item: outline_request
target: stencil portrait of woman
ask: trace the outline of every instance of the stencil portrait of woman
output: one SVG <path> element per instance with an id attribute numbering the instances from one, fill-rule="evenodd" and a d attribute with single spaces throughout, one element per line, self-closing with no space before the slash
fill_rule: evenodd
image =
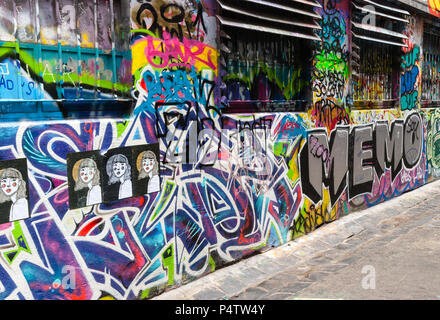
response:
<path id="1" fill-rule="evenodd" d="M 11 201 L 12 203 L 9 216 L 9 221 L 21 220 L 29 217 L 29 209 L 27 197 L 26 192 L 26 183 L 23 179 L 21 172 L 19 170 L 12 168 L 7 168 L 0 171 L 0 184 L 1 188 L 0 197 L 0 203 Z"/>
<path id="2" fill-rule="evenodd" d="M 138 156 L 136 164 L 139 174 L 137 179 L 141 180 L 147 179 L 148 180 L 146 188 L 146 193 L 151 193 L 160 191 L 159 163 L 157 160 L 156 154 L 152 151 L 148 150 L 148 151 L 141 152 Z"/>
<path id="3" fill-rule="evenodd" d="M 131 166 L 128 159 L 125 155 L 121 154 L 117 154 L 110 157 L 107 162 L 106 167 L 106 171 L 109 178 L 108 185 L 118 186 L 117 192 L 118 196 L 118 199 L 130 198 L 133 194 L 132 190 L 131 171 Z"/>
<path id="4" fill-rule="evenodd" d="M 75 182 L 74 191 L 80 191 L 87 188 L 88 189 L 87 194 L 86 206 L 90 206 L 96 204 L 102 203 L 102 195 L 100 183 L 100 173 L 96 163 L 93 159 L 89 158 L 84 158 L 84 159 L 77 161 L 73 167 L 72 172 L 72 176 Z"/>

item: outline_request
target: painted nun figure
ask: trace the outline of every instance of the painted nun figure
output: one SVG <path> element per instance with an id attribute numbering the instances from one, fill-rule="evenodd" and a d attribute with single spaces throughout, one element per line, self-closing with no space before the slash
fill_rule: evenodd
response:
<path id="1" fill-rule="evenodd" d="M 26 183 L 23 179 L 21 172 L 16 169 L 12 168 L 6 168 L 0 172 L 0 178 L 1 188 L 2 192 L 0 192 L 0 204 L 9 201 L 13 202 L 10 208 L 9 221 L 21 220 L 29 217 L 29 210 L 28 201 L 26 198 Z"/>
<path id="2" fill-rule="evenodd" d="M 110 157 L 107 162 L 106 167 L 106 171 L 109 178 L 108 185 L 116 189 L 116 190 L 110 192 L 118 195 L 118 199 L 123 199 L 132 197 L 133 193 L 132 191 L 131 170 L 131 166 L 128 159 L 125 155 L 117 154 Z"/>

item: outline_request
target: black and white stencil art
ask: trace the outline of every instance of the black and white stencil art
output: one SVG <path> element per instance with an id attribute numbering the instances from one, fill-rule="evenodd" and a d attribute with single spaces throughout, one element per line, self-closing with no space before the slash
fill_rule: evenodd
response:
<path id="1" fill-rule="evenodd" d="M 135 195 L 142 195 L 161 191 L 159 151 L 159 144 L 151 144 L 149 145 L 145 145 L 133 147 L 132 150 L 133 159 L 135 159 L 135 172 L 133 179 L 134 191 Z"/>
<path id="2" fill-rule="evenodd" d="M 123 148 L 118 148 L 109 150 L 104 157 L 105 175 L 103 178 L 104 202 L 109 202 L 133 197 L 132 176 L 132 159 L 131 148 L 127 147 Z"/>
<path id="3" fill-rule="evenodd" d="M 30 217 L 29 193 L 28 188 L 27 159 L 16 159 L 14 160 L 10 160 L 0 161 L 0 224 L 10 222 L 26 219 Z"/>
<path id="4" fill-rule="evenodd" d="M 103 202 L 101 182 L 101 176 L 102 158 L 99 151 L 87 151 L 89 152 L 73 153 L 67 155 L 68 184 L 69 186 L 69 205 L 71 209 L 81 208 L 101 203 Z"/>

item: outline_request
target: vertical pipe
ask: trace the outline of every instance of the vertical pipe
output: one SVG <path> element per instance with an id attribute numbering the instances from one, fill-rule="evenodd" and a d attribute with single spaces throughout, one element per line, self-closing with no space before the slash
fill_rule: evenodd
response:
<path id="1" fill-rule="evenodd" d="M 45 66 L 43 64 L 42 50 L 41 39 L 41 27 L 39 17 L 39 0 L 32 0 L 34 1 L 35 9 L 35 32 L 36 48 L 38 60 L 38 70 L 39 75 L 43 81 L 42 81 L 37 84 L 40 90 L 39 89 L 40 95 L 40 99 L 44 99 L 44 94 L 45 90 L 44 85 L 44 76 L 43 78 Z"/>
<path id="2" fill-rule="evenodd" d="M 114 98 L 118 98 L 117 97 L 116 83 L 118 82 L 117 75 L 117 71 L 116 50 L 116 46 L 115 41 L 116 43 L 115 22 L 114 5 L 114 1 L 110 0 L 110 5 L 111 27 L 111 35 L 112 57 L 112 69 L 113 73 L 112 82 L 112 93 Z"/>
<path id="3" fill-rule="evenodd" d="M 18 29 L 18 25 L 20 22 L 18 21 L 17 12 L 16 2 L 14 0 L 12 3 L 12 7 L 13 15 L 15 26 L 16 26 L 14 31 L 15 43 L 15 52 L 16 54 L 15 63 L 17 71 L 16 72 L 17 82 L 18 100 L 23 100 L 23 93 L 21 87 L 21 77 L 22 77 L 21 73 L 20 52 L 20 47 Z"/>
<path id="4" fill-rule="evenodd" d="M 101 81 L 100 76 L 101 72 L 100 71 L 101 67 L 99 64 L 99 55 L 98 34 L 98 14 L 97 10 L 98 10 L 97 0 L 93 0 L 94 10 L 94 36 L 95 58 L 96 77 L 95 86 L 95 99 L 100 99 L 101 97 L 100 87 Z"/>
<path id="5" fill-rule="evenodd" d="M 61 91 L 63 100 L 65 100 L 64 85 L 64 76 L 65 70 L 63 62 L 63 51 L 61 45 L 61 15 L 60 0 L 55 0 L 55 21 L 57 25 L 57 39 L 58 57 L 58 61 L 60 73 L 60 78 L 59 80 L 57 76 L 57 86 L 59 86 Z"/>
<path id="6" fill-rule="evenodd" d="M 80 28 L 79 23 L 80 19 L 79 18 L 79 12 L 80 14 L 78 0 L 73 0 L 73 4 L 75 9 L 75 31 L 76 45 L 78 64 L 78 71 L 77 69 L 78 75 L 78 88 L 77 95 L 79 99 L 82 99 L 83 95 L 83 90 L 82 86 L 83 80 L 82 59 L 81 40 Z"/>

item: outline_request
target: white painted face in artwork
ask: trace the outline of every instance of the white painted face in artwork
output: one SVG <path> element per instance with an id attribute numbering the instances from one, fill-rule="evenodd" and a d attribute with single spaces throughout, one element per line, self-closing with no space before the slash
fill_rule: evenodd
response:
<path id="1" fill-rule="evenodd" d="M 88 184 L 89 183 L 93 180 L 94 177 L 96 172 L 94 168 L 92 167 L 84 167 L 80 169 L 80 177 L 82 181 Z"/>
<path id="2" fill-rule="evenodd" d="M 127 167 L 126 163 L 119 162 L 115 162 L 113 165 L 113 171 L 116 177 L 118 178 L 122 177 L 125 173 L 127 169 Z"/>
<path id="3" fill-rule="evenodd" d="M 17 192 L 18 189 L 21 183 L 21 180 L 18 178 L 5 178 L 0 181 L 2 190 L 7 196 L 10 196 Z"/>
<path id="4" fill-rule="evenodd" d="M 155 160 L 150 158 L 146 158 L 148 159 L 143 159 L 142 164 L 144 170 L 148 173 L 149 173 L 153 170 L 155 162 Z"/>

